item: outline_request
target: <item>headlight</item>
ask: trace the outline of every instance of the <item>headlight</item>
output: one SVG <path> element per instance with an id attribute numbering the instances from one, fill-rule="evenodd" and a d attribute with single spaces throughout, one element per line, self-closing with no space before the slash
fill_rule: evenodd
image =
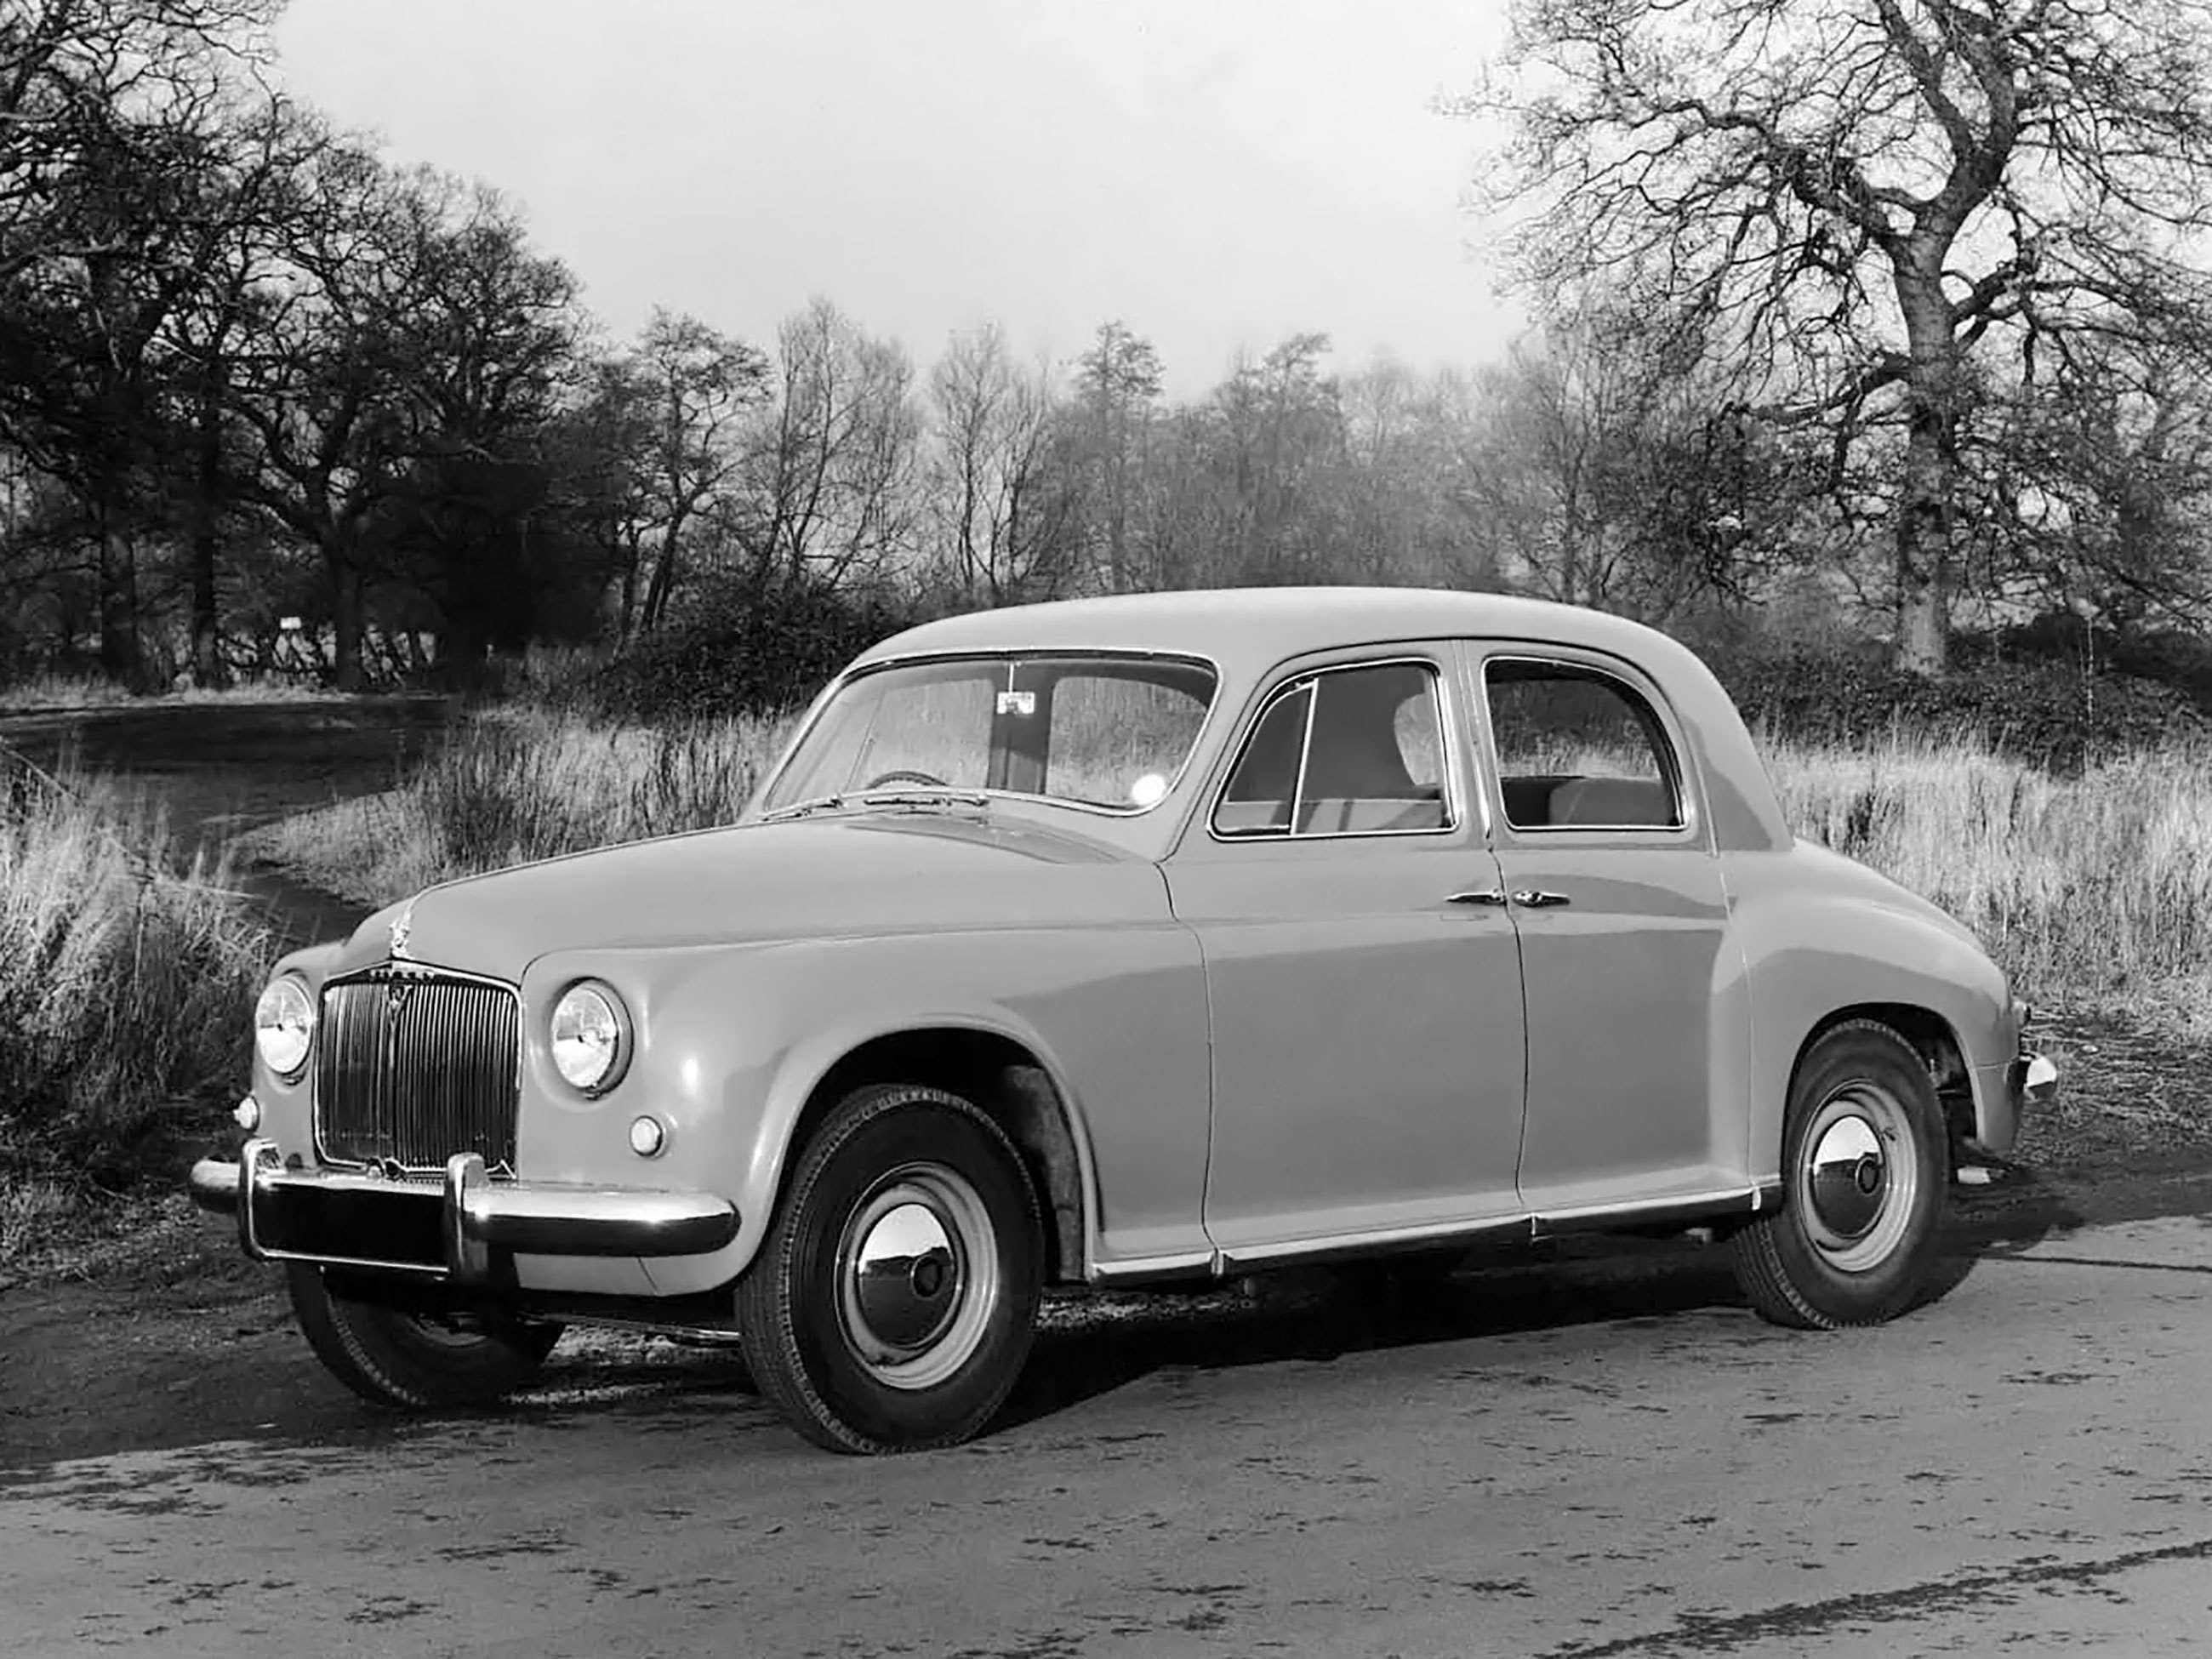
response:
<path id="1" fill-rule="evenodd" d="M 628 1060 L 627 1020 L 618 998 L 609 988 L 587 981 L 573 986 L 556 1002 L 550 1021 L 550 1047 L 556 1066 L 568 1084 L 587 1093 L 603 1092 L 618 1081 Z"/>
<path id="2" fill-rule="evenodd" d="M 311 1047 L 316 1017 L 315 1005 L 303 981 L 287 974 L 270 981 L 258 999 L 254 1015 L 255 1041 L 258 1055 L 272 1073 L 287 1079 L 295 1078 L 304 1066 Z"/>

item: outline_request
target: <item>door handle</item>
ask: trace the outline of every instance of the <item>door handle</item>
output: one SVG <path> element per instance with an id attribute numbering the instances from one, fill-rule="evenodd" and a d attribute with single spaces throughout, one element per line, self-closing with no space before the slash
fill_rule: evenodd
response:
<path id="1" fill-rule="evenodd" d="M 1517 890 L 1511 894 L 1513 902 L 1527 908 L 1546 908 L 1568 905 L 1571 902 L 1568 895 L 1541 890 Z"/>
<path id="2" fill-rule="evenodd" d="M 1494 889 L 1457 892 L 1449 896 L 1447 902 L 1462 905 L 1504 906 L 1508 902 L 1507 896 L 1503 890 Z"/>

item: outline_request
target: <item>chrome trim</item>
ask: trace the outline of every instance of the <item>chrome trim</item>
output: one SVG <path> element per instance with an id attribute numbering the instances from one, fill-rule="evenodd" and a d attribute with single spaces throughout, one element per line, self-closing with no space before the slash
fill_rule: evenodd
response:
<path id="1" fill-rule="evenodd" d="M 1151 1282 L 1200 1276 L 1220 1276 L 1222 1266 L 1221 1253 L 1214 1249 L 1132 1258 L 1106 1262 L 1092 1261 L 1086 1273 L 1087 1281 L 1095 1285 L 1140 1285 Z"/>
<path id="2" fill-rule="evenodd" d="M 467 1283 L 483 1283 L 492 1276 L 492 1249 L 544 1255 L 662 1257 L 709 1254 L 735 1240 L 741 1219 L 734 1205 L 715 1194 L 493 1181 L 476 1154 L 460 1154 L 449 1162 L 441 1187 L 336 1170 L 286 1170 L 273 1140 L 247 1141 L 238 1163 L 208 1158 L 194 1164 L 187 1184 L 191 1199 L 203 1209 L 236 1216 L 242 1249 L 257 1260 L 299 1260 Z M 266 1247 L 257 1235 L 255 1210 L 269 1195 L 289 1189 L 367 1200 L 440 1194 L 443 1264 L 392 1261 Z"/>
<path id="3" fill-rule="evenodd" d="M 322 1024 L 320 989 L 309 982 L 305 975 L 295 969 L 288 969 L 268 977 L 259 995 L 264 996 L 280 982 L 288 979 L 297 984 L 307 998 L 309 1009 L 308 1042 L 297 1066 L 282 1072 L 269 1063 L 259 1045 L 258 1017 L 255 1021 L 253 1048 L 255 1059 L 266 1067 L 270 1076 L 288 1087 L 297 1086 L 314 1066 Z"/>
<path id="4" fill-rule="evenodd" d="M 482 1157 L 472 1153 L 454 1154 L 448 1161 L 444 1176 L 441 1235 L 447 1272 L 452 1277 L 464 1281 L 487 1278 L 489 1268 L 489 1246 L 483 1239 L 471 1236 L 469 1224 L 489 1182 Z"/>
<path id="5" fill-rule="evenodd" d="M 380 975 L 395 975 L 422 981 L 458 980 L 506 993 L 515 1003 L 516 1041 L 511 1083 L 519 1114 L 527 1048 L 526 1010 L 519 984 L 483 974 L 408 959 L 388 958 L 325 979 L 316 994 L 317 1035 L 321 1036 L 323 1000 L 331 989 L 374 980 Z M 332 1170 L 369 1170 L 377 1167 L 368 1163 L 330 1154 L 324 1144 L 322 1099 L 313 1053 L 308 1071 L 311 1135 L 318 1164 Z M 422 1166 L 414 1172 L 426 1176 L 436 1173 L 436 1166 Z"/>
<path id="6" fill-rule="evenodd" d="M 1118 819 L 1135 819 L 1149 815 L 1175 797 L 1203 746 L 1218 710 L 1225 679 L 1219 660 L 1202 653 L 1115 647 L 1066 647 L 1045 650 L 948 650 L 904 653 L 848 665 L 817 697 L 775 763 L 735 821 L 740 824 L 761 822 L 765 804 L 791 761 L 836 695 L 854 681 L 890 668 L 938 662 L 1043 659 L 1060 658 L 1185 664 L 1202 667 L 1212 675 L 1213 684 L 1191 744 L 1160 799 L 1145 806 L 1115 807 L 1044 793 L 985 788 L 948 792 L 1048 805 Z M 793 802 L 775 810 L 780 812 L 803 803 Z"/>
<path id="7" fill-rule="evenodd" d="M 1447 838 L 1460 835 L 1468 822 L 1468 781 L 1462 761 L 1462 734 L 1459 732 L 1444 683 L 1450 666 L 1439 656 L 1401 653 L 1389 656 L 1334 661 L 1292 672 L 1265 694 L 1229 750 L 1230 759 L 1204 816 L 1208 839 L 1224 846 L 1417 837 Z M 1304 781 L 1318 691 L 1311 691 L 1291 804 L 1292 822 L 1283 829 L 1224 832 L 1218 827 L 1218 812 L 1253 738 L 1279 702 L 1315 687 L 1328 674 L 1402 665 L 1426 670 L 1444 772 L 1443 802 L 1448 819 L 1442 826 L 1412 830 L 1298 831 L 1294 822 Z M 1487 804 L 1483 811 L 1487 838 Z"/>
<path id="8" fill-rule="evenodd" d="M 1245 1246 L 1223 1246 L 1217 1253 L 1223 1273 L 1233 1274 L 1247 1267 L 1328 1255 L 1352 1256 L 1428 1243 L 1448 1243 L 1515 1231 L 1531 1237 L 1534 1217 L 1526 1211 L 1511 1216 L 1462 1223 L 1399 1226 Z"/>
<path id="9" fill-rule="evenodd" d="M 1739 1212 L 1759 1212 L 1776 1188 L 1769 1183 L 1753 1183 L 1674 1196 L 1537 1210 L 1530 1217 L 1539 1232 L 1545 1228 L 1589 1224 L 1618 1219 L 1626 1221 L 1680 1211 L 1699 1211 L 1715 1213 Z"/>
<path id="10" fill-rule="evenodd" d="M 568 982 L 546 1006 L 544 1019 L 547 1058 L 562 1085 L 586 1100 L 598 1101 L 622 1084 L 633 1061 L 635 1049 L 635 1025 L 628 1004 L 614 986 L 601 977 L 586 975 Z M 564 1000 L 577 990 L 588 988 L 602 997 L 613 1013 L 617 1028 L 617 1046 L 614 1061 L 602 1079 L 587 1087 L 574 1084 L 563 1075 L 552 1054 L 552 1026 Z M 527 1049 L 527 1039 L 518 1027 L 518 1056 Z"/>
<path id="11" fill-rule="evenodd" d="M 2025 1103 L 2045 1105 L 2056 1097 L 2059 1086 L 2059 1075 L 2054 1061 L 2041 1054 L 2023 1053 L 2012 1063 L 2010 1081 L 2015 1098 Z"/>

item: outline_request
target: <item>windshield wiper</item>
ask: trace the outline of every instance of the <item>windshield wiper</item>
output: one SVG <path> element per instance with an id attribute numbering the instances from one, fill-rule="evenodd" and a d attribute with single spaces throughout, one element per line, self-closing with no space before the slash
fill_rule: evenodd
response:
<path id="1" fill-rule="evenodd" d="M 796 819 L 817 813 L 855 806 L 878 807 L 915 807 L 948 805 L 981 808 L 988 806 L 988 795 L 977 792 L 945 789 L 893 790 L 863 791 L 851 795 L 837 793 L 807 799 L 762 814 L 757 821 L 763 823 Z"/>
<path id="2" fill-rule="evenodd" d="M 864 792 L 856 798 L 860 804 L 870 806 L 913 806 L 949 805 L 983 808 L 988 806 L 988 797 L 983 793 L 948 789 L 926 789 L 922 790 L 891 790 Z"/>
<path id="3" fill-rule="evenodd" d="M 805 800 L 761 814 L 758 822 L 768 823 L 799 818 L 820 811 L 837 809 L 845 805 L 845 798 L 839 794 L 830 794 Z"/>

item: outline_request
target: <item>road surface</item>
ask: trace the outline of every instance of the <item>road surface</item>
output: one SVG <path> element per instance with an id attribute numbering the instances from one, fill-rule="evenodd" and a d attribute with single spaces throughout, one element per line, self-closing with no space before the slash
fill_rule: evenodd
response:
<path id="1" fill-rule="evenodd" d="M 299 1369 L 311 1419 L 177 1425 L 157 1446 L 52 1459 L 1 1455 L 0 1638 L 9 1655 L 878 1655 L 1011 1659 L 1199 1655 L 1478 1656 L 2201 1653 L 2212 1650 L 2212 1220 L 2189 1214 L 2034 1232 L 1984 1249 L 1942 1303 L 1886 1328 L 1814 1337 L 1763 1327 L 1730 1296 L 1715 1251 L 1465 1274 L 1412 1312 L 1337 1298 L 1307 1309 L 1167 1301 L 1062 1310 L 1007 1425 L 963 1449 L 881 1461 L 813 1452 L 772 1419 L 726 1355 L 632 1343 L 618 1364 L 572 1333 L 544 1389 L 506 1417 L 393 1425 Z M 252 1340 L 290 1345 L 276 1319 Z"/>

